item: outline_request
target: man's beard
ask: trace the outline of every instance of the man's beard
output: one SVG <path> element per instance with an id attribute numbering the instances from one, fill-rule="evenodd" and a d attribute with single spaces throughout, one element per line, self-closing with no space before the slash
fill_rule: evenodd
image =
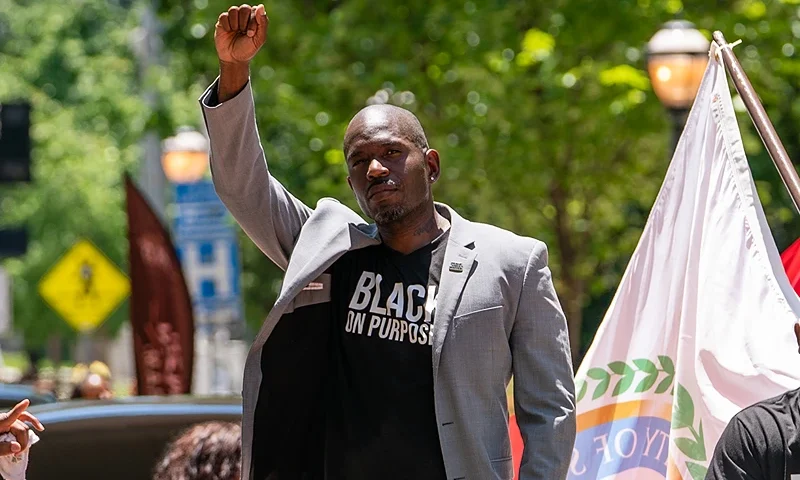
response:
<path id="1" fill-rule="evenodd" d="M 388 206 L 377 212 L 373 212 L 370 216 L 378 226 L 388 226 L 402 222 L 409 218 L 414 217 L 424 211 L 428 197 L 421 198 L 414 204 L 400 204 Z"/>
<path id="2" fill-rule="evenodd" d="M 407 213 L 407 209 L 400 205 L 393 205 L 395 206 L 390 206 L 372 214 L 373 219 L 377 225 L 389 225 L 403 219 Z"/>

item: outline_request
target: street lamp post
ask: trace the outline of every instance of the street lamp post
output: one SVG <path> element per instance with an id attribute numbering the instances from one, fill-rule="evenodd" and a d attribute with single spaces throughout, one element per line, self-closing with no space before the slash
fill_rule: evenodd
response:
<path id="1" fill-rule="evenodd" d="M 657 97 L 670 113 L 672 128 L 672 135 L 670 157 L 674 152 L 681 134 L 707 65 L 710 42 L 691 22 L 680 20 L 666 22 L 647 44 L 647 66 L 652 85 Z"/>
<path id="2" fill-rule="evenodd" d="M 157 9 L 153 1 L 144 1 L 141 22 L 141 26 L 133 32 L 132 43 L 133 50 L 137 57 L 139 65 L 139 79 L 142 86 L 144 103 L 149 110 L 154 110 L 159 103 L 159 95 L 157 90 L 149 86 L 146 79 L 153 74 L 153 68 L 161 64 L 162 58 L 161 54 L 162 48 L 161 27 L 156 14 Z M 158 132 L 153 128 L 148 128 L 145 132 L 142 140 L 143 156 L 140 168 L 140 185 L 144 194 L 158 217 L 163 220 L 165 216 L 165 178 L 158 164 L 161 156 Z"/>
<path id="3" fill-rule="evenodd" d="M 166 177 L 177 190 L 177 185 L 197 184 L 204 178 L 208 170 L 209 159 L 208 154 L 209 143 L 207 138 L 201 133 L 190 127 L 183 126 L 178 129 L 176 135 L 163 140 L 161 164 Z M 193 393 L 207 394 L 211 392 L 215 367 L 213 363 L 214 345 L 210 342 L 207 333 L 203 330 L 209 326 L 208 318 L 197 308 L 194 313 L 195 317 L 195 347 Z M 173 232 L 177 237 L 178 231 Z"/>
<path id="4" fill-rule="evenodd" d="M 232 261 L 231 247 L 236 246 L 235 233 L 223 219 L 218 218 L 219 208 L 225 209 L 214 193 L 215 200 L 209 201 L 208 192 L 214 189 L 206 178 L 209 171 L 209 141 L 205 135 L 189 127 L 180 127 L 175 136 L 165 139 L 163 145 L 162 167 L 166 177 L 175 187 L 176 199 L 176 226 L 174 232 L 177 246 L 182 253 L 181 261 L 194 301 L 209 300 L 197 287 L 197 279 L 202 276 L 205 282 L 213 278 L 212 283 L 220 289 L 218 301 L 224 300 L 222 291 L 231 287 L 232 280 L 220 271 L 219 263 L 227 264 L 224 271 L 239 263 L 226 263 Z M 212 307 L 204 303 L 195 307 L 195 349 L 193 393 L 200 394 L 230 393 L 235 391 L 234 371 L 243 370 L 244 342 L 231 337 L 232 320 L 228 318 L 223 306 Z M 201 197 L 189 202 L 193 206 L 183 211 L 180 206 L 187 207 L 186 200 L 180 201 L 178 191 L 192 190 Z M 206 260 L 198 260 L 199 244 L 214 245 Z M 229 283 L 224 289 L 219 280 L 220 274 Z M 204 265 L 198 266 L 198 261 Z"/>

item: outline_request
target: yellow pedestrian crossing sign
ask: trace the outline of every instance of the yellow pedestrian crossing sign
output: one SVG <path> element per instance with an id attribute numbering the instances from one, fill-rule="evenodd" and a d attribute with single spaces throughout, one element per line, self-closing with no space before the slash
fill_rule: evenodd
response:
<path id="1" fill-rule="evenodd" d="M 70 325 L 79 332 L 87 332 L 95 329 L 110 315 L 129 294 L 130 286 L 128 278 L 100 250 L 87 240 L 80 240 L 69 249 L 44 276 L 39 283 L 38 290 L 43 299 Z"/>

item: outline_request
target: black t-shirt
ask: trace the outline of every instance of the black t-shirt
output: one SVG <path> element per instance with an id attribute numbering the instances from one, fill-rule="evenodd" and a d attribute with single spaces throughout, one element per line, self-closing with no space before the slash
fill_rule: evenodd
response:
<path id="1" fill-rule="evenodd" d="M 432 361 L 432 337 L 435 303 L 448 233 L 446 232 L 433 242 L 407 255 L 392 250 L 383 244 L 350 252 L 335 262 L 332 271 L 333 314 L 332 363 L 334 368 L 328 405 L 325 467 L 327 480 L 444 480 L 446 476 L 440 446 L 434 407 Z"/>
<path id="2" fill-rule="evenodd" d="M 800 480 L 800 439 L 798 439 L 798 428 L 800 417 L 800 388 L 758 403 L 743 410 L 732 419 L 723 433 L 716 448 L 705 480 Z"/>

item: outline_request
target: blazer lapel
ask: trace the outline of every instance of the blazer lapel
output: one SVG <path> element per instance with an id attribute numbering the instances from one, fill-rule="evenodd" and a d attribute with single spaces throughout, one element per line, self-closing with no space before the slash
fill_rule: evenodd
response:
<path id="1" fill-rule="evenodd" d="M 319 204 L 314 214 L 299 236 L 289 265 L 287 269 L 281 295 L 292 298 L 311 281 L 318 277 L 344 253 L 380 243 L 376 227 L 365 223 L 355 212 L 337 202 L 326 201 Z"/>
<path id="2" fill-rule="evenodd" d="M 256 351 L 261 348 L 282 315 L 288 303 L 298 295 L 300 291 L 317 278 L 339 258 L 349 251 L 381 243 L 375 225 L 366 224 L 357 214 L 345 206 L 335 201 L 323 200 L 318 203 L 317 207 L 300 234 L 291 257 L 278 298 L 255 339 L 251 348 Z"/>
<path id="3" fill-rule="evenodd" d="M 434 382 L 437 377 L 444 342 L 457 307 L 468 279 L 472 274 L 475 263 L 476 253 L 474 249 L 474 243 L 468 231 L 469 223 L 451 209 L 438 203 L 436 208 L 443 214 L 450 218 L 451 224 L 451 229 L 442 267 L 439 290 L 436 301 L 433 332 L 433 366 Z"/>

